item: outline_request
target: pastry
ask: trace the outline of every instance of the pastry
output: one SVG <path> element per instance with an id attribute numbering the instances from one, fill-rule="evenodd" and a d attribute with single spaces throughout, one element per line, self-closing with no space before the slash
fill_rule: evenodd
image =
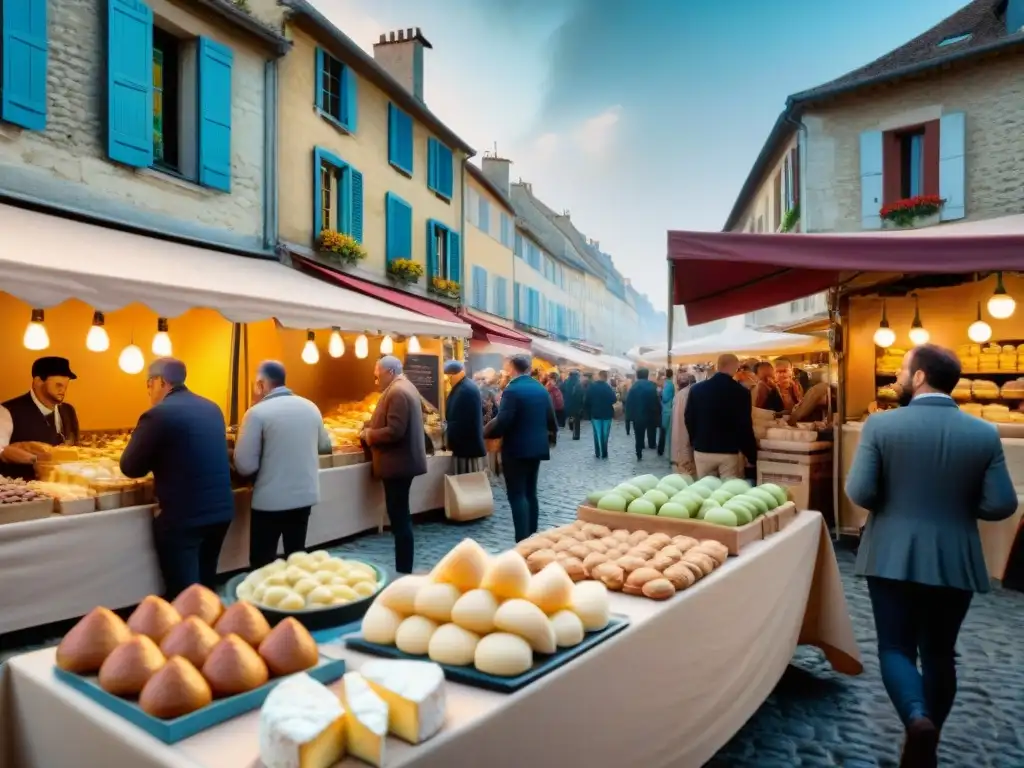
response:
<path id="1" fill-rule="evenodd" d="M 131 697 L 138 696 L 147 682 L 166 662 L 165 656 L 149 636 L 143 635 L 136 635 L 113 650 L 100 667 L 98 681 L 101 688 L 112 695 L 123 697 Z"/>
<path id="2" fill-rule="evenodd" d="M 648 582 L 653 580 L 662 578 L 662 573 L 651 567 L 641 567 L 631 572 L 627 578 L 622 590 L 627 594 L 638 596 L 642 594 L 642 588 Z"/>
<path id="3" fill-rule="evenodd" d="M 210 686 L 196 667 L 182 657 L 171 657 L 147 682 L 139 695 L 139 705 L 142 710 L 151 716 L 163 719 L 174 719 L 198 710 L 210 704 L 212 700 L 212 692 Z"/>
<path id="4" fill-rule="evenodd" d="M 279 623 L 262 642 L 259 647 L 259 653 L 273 676 L 288 675 L 309 669 L 317 665 L 320 657 L 316 642 L 306 628 L 295 617 L 288 617 Z"/>
<path id="5" fill-rule="evenodd" d="M 195 615 L 208 625 L 212 627 L 220 617 L 224 610 L 223 604 L 217 594 L 201 584 L 193 584 L 178 595 L 172 604 L 183 619 Z"/>
<path id="6" fill-rule="evenodd" d="M 654 579 L 645 583 L 642 588 L 642 594 L 646 597 L 657 600 L 662 600 L 667 599 L 675 595 L 676 590 L 672 583 L 667 578 Z"/>
<path id="7" fill-rule="evenodd" d="M 233 634 L 237 635 L 255 649 L 270 632 L 270 627 L 266 619 L 260 611 L 252 604 L 244 601 L 240 601 L 230 606 L 222 615 L 213 628 L 223 637 Z"/>
<path id="8" fill-rule="evenodd" d="M 56 651 L 56 665 L 63 670 L 83 675 L 96 673 L 113 650 L 132 636 L 131 631 L 123 620 L 107 608 L 97 607 L 81 619 L 62 639 Z"/>
<path id="9" fill-rule="evenodd" d="M 166 657 L 181 656 L 185 658 L 198 668 L 202 667 L 214 647 L 219 643 L 221 638 L 216 631 L 197 616 L 192 615 L 186 618 L 172 629 L 160 643 L 160 649 Z"/>
<path id="10" fill-rule="evenodd" d="M 222 697 L 247 692 L 267 683 L 269 676 L 267 665 L 250 644 L 238 635 L 228 634 L 213 648 L 202 668 L 202 674 L 209 684 L 215 696 Z"/>
<path id="11" fill-rule="evenodd" d="M 157 643 L 161 642 L 164 637 L 173 627 L 181 622 L 182 617 L 172 605 L 162 598 L 154 595 L 150 595 L 143 599 L 130 616 L 127 623 L 133 633 L 147 635 Z"/>

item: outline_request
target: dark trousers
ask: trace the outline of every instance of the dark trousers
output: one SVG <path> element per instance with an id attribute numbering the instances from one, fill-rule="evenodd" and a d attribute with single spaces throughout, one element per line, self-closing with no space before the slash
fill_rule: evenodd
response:
<path id="1" fill-rule="evenodd" d="M 631 432 L 631 422 L 629 418 L 628 417 L 624 419 L 625 425 L 625 431 L 627 436 L 629 436 Z"/>
<path id="2" fill-rule="evenodd" d="M 537 490 L 540 460 L 518 459 L 503 457 L 504 471 L 507 495 L 512 512 L 516 542 L 520 542 L 537 532 L 539 524 L 539 505 Z"/>
<path id="3" fill-rule="evenodd" d="M 657 424 L 653 424 L 646 427 L 647 443 L 647 447 L 652 450 L 656 449 L 658 445 L 658 432 L 659 428 Z"/>
<path id="4" fill-rule="evenodd" d="M 278 543 L 283 540 L 284 558 L 294 553 L 304 551 L 311 507 L 307 507 L 278 511 L 268 511 L 252 509 L 250 516 L 250 534 L 249 557 L 251 569 L 261 568 L 277 559 Z"/>
<path id="5" fill-rule="evenodd" d="M 657 427 L 657 452 L 658 456 L 663 456 L 665 452 L 667 439 L 667 430 L 662 426 Z"/>
<path id="6" fill-rule="evenodd" d="M 969 591 L 873 577 L 868 577 L 868 585 L 877 632 L 880 670 L 885 688 L 905 726 L 915 719 L 928 717 L 939 730 L 951 711 L 957 688 L 955 649 L 957 637 L 973 596 Z M 920 656 L 920 672 L 917 665 Z"/>
<path id="7" fill-rule="evenodd" d="M 574 413 L 570 418 L 571 419 L 572 437 L 573 440 L 580 440 L 580 434 L 582 418 L 582 412 Z"/>
<path id="8" fill-rule="evenodd" d="M 566 424 L 566 414 L 564 409 L 555 410 L 556 422 L 559 428 L 564 428 Z"/>
<path id="9" fill-rule="evenodd" d="M 386 510 L 395 544 L 395 568 L 399 574 L 411 574 L 414 566 L 414 539 L 410 501 L 410 493 L 412 478 L 392 478 L 383 480 Z"/>
<path id="10" fill-rule="evenodd" d="M 608 458 L 608 445 L 612 421 L 611 419 L 593 419 L 592 425 L 595 453 L 596 458 Z"/>
<path id="11" fill-rule="evenodd" d="M 635 444 L 635 448 L 637 459 L 642 459 L 644 448 L 646 447 L 645 443 L 647 430 L 646 426 L 641 422 L 633 421 L 633 429 Z"/>
<path id="12" fill-rule="evenodd" d="M 164 581 L 166 599 L 172 600 L 187 587 L 197 583 L 213 589 L 216 585 L 217 568 L 222 545 L 230 523 L 224 523 L 176 529 L 169 529 L 159 524 L 159 517 L 153 521 L 154 544 L 159 565 Z"/>

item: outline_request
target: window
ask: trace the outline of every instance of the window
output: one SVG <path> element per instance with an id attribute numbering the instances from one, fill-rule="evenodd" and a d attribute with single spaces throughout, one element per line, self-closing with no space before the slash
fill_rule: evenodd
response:
<path id="1" fill-rule="evenodd" d="M 461 246 L 459 234 L 438 221 L 432 219 L 427 221 L 427 274 L 428 280 L 437 277 L 462 282 L 461 263 Z"/>
<path id="2" fill-rule="evenodd" d="M 46 126 L 47 108 L 47 69 L 48 65 L 47 0 L 20 0 L 15 4 L 3 3 L 6 13 L 0 13 L 0 49 L 4 49 L 0 59 L 10 66 L 2 68 L 2 82 L 0 86 L 0 119 L 33 130 L 44 130 Z"/>
<path id="3" fill-rule="evenodd" d="M 508 319 L 508 305 L 507 298 L 508 286 L 507 279 L 503 277 L 496 277 L 494 282 L 493 291 L 493 314 Z"/>
<path id="4" fill-rule="evenodd" d="M 782 208 L 783 196 L 782 192 L 783 188 L 783 173 L 781 169 L 776 175 L 774 181 L 774 188 L 775 192 L 773 196 L 772 220 L 771 231 L 777 231 L 781 225 L 783 210 Z"/>
<path id="5" fill-rule="evenodd" d="M 881 134 L 882 164 L 882 197 L 877 207 L 919 195 L 940 195 L 939 180 L 940 151 L 939 140 L 940 121 L 936 120 L 919 125 L 909 126 Z"/>
<path id="6" fill-rule="evenodd" d="M 324 117 L 347 132 L 352 133 L 356 131 L 357 123 L 357 86 L 354 72 L 339 60 L 321 48 L 316 49 L 316 62 L 318 87 L 316 91 L 316 107 Z"/>
<path id="7" fill-rule="evenodd" d="M 485 234 L 490 234 L 490 202 L 482 195 L 478 197 L 478 210 L 477 214 L 478 224 L 478 228 Z"/>
<path id="8" fill-rule="evenodd" d="M 472 297 L 471 306 L 484 312 L 488 311 L 488 274 L 484 268 L 474 265 L 472 268 Z"/>
<path id="9" fill-rule="evenodd" d="M 454 181 L 454 161 L 452 152 L 449 148 L 431 136 L 428 140 L 428 188 L 444 200 L 450 201 L 453 195 Z"/>
<path id="10" fill-rule="evenodd" d="M 363 175 L 345 161 L 318 146 L 314 151 L 316 174 L 314 185 L 314 238 L 326 229 L 346 234 L 361 243 L 363 239 Z"/>
<path id="11" fill-rule="evenodd" d="M 178 39 L 154 26 L 152 51 L 153 99 L 153 153 L 155 165 L 179 172 L 179 138 L 178 133 L 181 95 L 179 77 L 180 48 Z"/>
<path id="12" fill-rule="evenodd" d="M 900 195 L 902 199 L 917 196 L 922 194 L 924 180 L 923 173 L 923 157 L 924 135 L 923 131 L 904 134 L 899 137 L 900 143 Z"/>
<path id="13" fill-rule="evenodd" d="M 500 211 L 500 242 L 507 248 L 512 248 L 512 237 L 513 229 L 512 220 L 508 213 Z"/>
<path id="14" fill-rule="evenodd" d="M 516 232 L 514 236 L 514 245 L 513 249 L 515 257 L 524 258 L 524 253 L 523 247 L 524 241 L 522 236 L 520 233 Z"/>
<path id="15" fill-rule="evenodd" d="M 413 173 L 414 150 L 413 131 L 412 117 L 390 102 L 388 108 L 389 148 L 389 163 L 404 174 L 411 177 Z"/>

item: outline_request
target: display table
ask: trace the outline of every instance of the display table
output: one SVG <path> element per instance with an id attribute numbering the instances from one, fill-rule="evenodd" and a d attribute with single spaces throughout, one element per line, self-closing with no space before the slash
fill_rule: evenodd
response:
<path id="1" fill-rule="evenodd" d="M 155 508 L 150 505 L 72 516 L 55 515 L 48 519 L 0 525 L 0 583 L 17 587 L 0 590 L 0 634 L 80 616 L 99 604 L 114 609 L 134 605 L 147 595 L 163 591 L 152 542 L 151 523 Z M 313 547 L 378 527 L 386 517 L 382 485 L 372 479 L 369 463 L 320 470 L 321 501 L 311 512 L 306 546 Z M 219 567 L 223 573 L 248 567 L 249 515 L 249 491 L 236 491 L 236 514 L 223 545 Z M 428 474 L 414 480 L 410 496 L 412 512 L 416 514 L 444 507 L 444 478 L 451 466 L 450 453 L 428 458 Z"/>
<path id="2" fill-rule="evenodd" d="M 1017 438 L 1002 438 L 1007 464 L 1018 495 L 1018 509 L 1010 518 L 997 522 L 982 521 L 978 523 L 982 546 L 989 575 L 995 579 L 1002 580 L 1014 541 L 1024 513 L 1024 440 Z M 868 511 L 852 503 L 841 485 L 839 494 L 840 504 L 840 529 L 843 533 L 858 534 L 867 519 Z M 862 421 L 842 425 L 842 471 L 839 482 L 843 484 L 852 466 L 863 427 Z"/>
<path id="3" fill-rule="evenodd" d="M 594 768 L 629 766 L 699 768 L 729 740 L 768 697 L 786 669 L 799 642 L 821 646 L 835 669 L 857 675 L 862 669 L 831 542 L 819 513 L 803 512 L 779 534 L 750 546 L 705 580 L 665 603 L 613 593 L 613 611 L 631 616 L 631 627 L 515 695 L 503 695 L 448 683 L 448 722 L 441 734 L 417 748 L 389 738 L 386 766 L 444 767 L 469 765 L 509 768 L 584 765 Z M 257 711 L 171 746 L 162 744 L 55 679 L 53 648 L 17 656 L 8 662 L 0 708 L 0 743 L 12 745 L 6 768 L 59 768 L 96 765 L 154 767 L 257 768 Z M 325 654 L 343 657 L 354 670 L 368 658 L 336 644 L 321 646 Z"/>

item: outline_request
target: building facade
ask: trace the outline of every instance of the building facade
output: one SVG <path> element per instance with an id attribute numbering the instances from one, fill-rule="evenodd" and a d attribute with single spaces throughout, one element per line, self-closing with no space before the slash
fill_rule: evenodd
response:
<path id="1" fill-rule="evenodd" d="M 466 297 L 468 306 L 475 311 L 489 314 L 502 321 L 510 323 L 516 320 L 513 314 L 516 285 L 514 245 L 516 236 L 515 211 L 507 196 L 489 180 L 475 164 L 467 163 L 466 219 Z"/>

